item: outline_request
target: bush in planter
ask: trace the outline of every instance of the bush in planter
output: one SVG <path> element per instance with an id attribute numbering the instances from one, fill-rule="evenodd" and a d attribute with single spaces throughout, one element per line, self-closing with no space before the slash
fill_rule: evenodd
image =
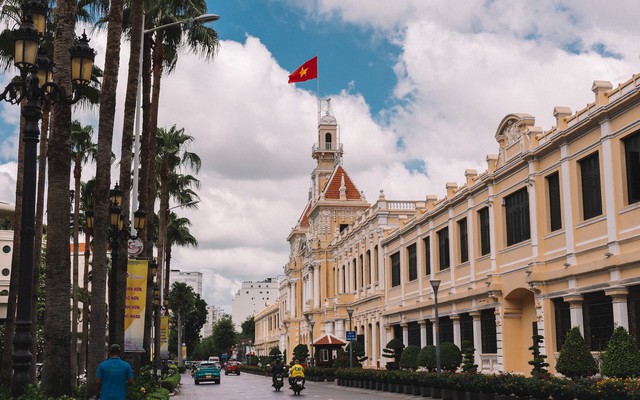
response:
<path id="1" fill-rule="evenodd" d="M 420 348 L 413 345 L 408 345 L 402 352 L 400 362 L 401 368 L 415 370 L 418 366 L 417 359 L 420 352 Z"/>
<path id="2" fill-rule="evenodd" d="M 567 333 L 565 341 L 560 353 L 556 366 L 556 370 L 560 373 L 572 379 L 576 379 L 582 377 L 587 377 L 595 375 L 598 371 L 597 365 L 595 360 L 592 356 L 588 347 L 578 327 L 574 327 Z"/>
<path id="3" fill-rule="evenodd" d="M 601 399 L 597 391 L 596 386 L 597 381 L 593 379 L 584 378 L 578 380 L 574 382 L 572 389 L 573 394 L 577 400 L 596 400 Z"/>
<path id="4" fill-rule="evenodd" d="M 635 339 L 629 335 L 625 328 L 621 327 L 616 327 L 607 345 L 607 348 L 602 357 L 601 371 L 603 375 L 610 377 L 626 378 L 640 376 L 640 352 L 637 346 Z"/>
<path id="5" fill-rule="evenodd" d="M 533 345 L 529 349 L 532 353 L 534 359 L 528 362 L 533 368 L 531 374 L 534 377 L 549 374 L 546 368 L 550 365 L 544 360 L 548 357 L 540 352 L 541 344 L 544 340 L 543 336 L 536 334 L 532 337 L 533 341 Z"/>
<path id="6" fill-rule="evenodd" d="M 441 361 L 441 366 L 443 370 L 448 371 L 455 372 L 459 368 L 462 361 L 462 355 L 459 348 L 453 343 L 449 342 L 441 343 L 440 349 Z"/>
<path id="7" fill-rule="evenodd" d="M 401 358 L 402 353 L 405 347 L 400 339 L 394 338 L 388 342 L 386 346 L 383 350 L 382 356 L 391 360 L 386 363 L 386 369 L 391 370 L 398 369 Z"/>
<path id="8" fill-rule="evenodd" d="M 329 382 L 331 382 L 335 380 L 335 369 L 333 368 L 324 368 L 322 369 L 325 379 Z"/>
<path id="9" fill-rule="evenodd" d="M 475 359 L 474 352 L 475 354 L 475 349 L 471 341 L 466 340 L 461 343 L 462 353 L 463 353 L 462 370 L 465 372 L 476 372 L 479 366 L 474 363 Z"/>
<path id="10" fill-rule="evenodd" d="M 558 378 L 550 378 L 548 387 L 549 393 L 553 398 L 555 400 L 574 400 L 573 385 L 571 381 L 564 379 Z M 610 398 L 604 397 L 603 399 L 611 400 Z"/>
<path id="11" fill-rule="evenodd" d="M 495 394 L 508 396 L 512 394 L 512 390 L 511 381 L 512 375 L 510 374 L 501 373 L 493 377 L 492 382 L 492 386 Z"/>
<path id="12" fill-rule="evenodd" d="M 431 372 L 435 371 L 436 367 L 436 347 L 432 345 L 429 345 L 422 348 L 419 353 L 417 359 L 418 366 L 427 368 Z"/>

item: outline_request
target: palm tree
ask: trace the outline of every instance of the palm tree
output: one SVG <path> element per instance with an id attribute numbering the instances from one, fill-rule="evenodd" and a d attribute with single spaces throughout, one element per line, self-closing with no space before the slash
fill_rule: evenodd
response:
<path id="1" fill-rule="evenodd" d="M 143 109 L 145 113 L 143 120 L 143 152 L 142 167 L 140 179 L 140 202 L 149 215 L 153 213 L 155 197 L 157 189 L 155 156 L 156 152 L 156 137 L 161 78 L 165 67 L 169 73 L 176 68 L 179 51 L 185 49 L 211 60 L 216 53 L 219 45 L 217 31 L 205 26 L 199 25 L 188 27 L 179 24 L 153 33 L 152 40 L 146 40 L 144 51 Z M 151 0 L 146 3 L 146 29 L 199 16 L 207 11 L 206 0 Z M 145 246 L 151 247 L 151 239 L 149 235 L 145 239 Z M 154 231 L 151 224 L 147 232 Z M 149 222 L 153 224 L 153 218 L 149 218 Z M 151 41 L 153 46 L 147 46 Z"/>
<path id="2" fill-rule="evenodd" d="M 95 160 L 97 151 L 97 147 L 93 140 L 93 127 L 89 125 L 83 127 L 78 120 L 74 120 L 71 125 L 71 153 L 74 166 L 73 172 L 74 182 L 73 233 L 73 265 L 72 294 L 73 304 L 72 308 L 71 341 L 72 351 L 71 364 L 72 376 L 77 377 L 78 375 L 77 351 L 74 351 L 77 347 L 78 301 L 79 273 L 79 244 L 80 214 L 81 182 L 82 166 L 91 160 Z M 75 379 L 71 382 L 75 387 L 77 379 Z"/>
<path id="3" fill-rule="evenodd" d="M 48 396 L 59 396 L 71 394 L 71 367 L 70 306 L 69 302 L 70 284 L 70 251 L 68 238 L 70 209 L 69 192 L 71 154 L 70 141 L 71 107 L 63 102 L 53 105 L 53 123 L 51 136 L 49 141 L 48 198 L 47 207 L 48 237 L 46 253 L 46 291 L 45 296 L 47 307 L 45 318 L 45 345 L 43 359 L 44 365 L 54 365 L 57 367 L 43 369 L 42 386 Z M 54 63 L 57 67 L 54 73 L 54 81 L 68 93 L 72 92 L 70 77 L 70 63 L 68 52 L 74 42 L 75 18 L 67 17 L 76 15 L 77 5 L 75 0 L 57 0 L 54 51 Z"/>
<path id="4" fill-rule="evenodd" d="M 187 217 L 178 217 L 176 213 L 170 212 L 169 214 L 167 230 L 167 241 L 165 255 L 165 263 L 170 270 L 171 250 L 173 245 L 198 247 L 198 240 L 192 235 L 189 229 L 191 223 Z"/>
<path id="5" fill-rule="evenodd" d="M 181 346 L 182 340 L 183 324 L 186 312 L 191 310 L 193 308 L 195 301 L 195 294 L 192 287 L 183 282 L 174 282 L 172 286 L 171 291 L 169 294 L 169 305 L 171 309 L 177 316 L 177 327 L 178 349 L 178 365 L 180 368 L 183 364 Z"/>
<path id="6" fill-rule="evenodd" d="M 89 229 L 85 229 L 85 250 L 84 257 L 83 286 L 82 301 L 83 305 L 82 326 L 82 341 L 80 353 L 80 358 L 84 369 L 87 367 L 86 363 L 88 352 L 89 319 L 91 304 L 89 296 L 90 295 L 89 286 L 90 275 L 89 268 L 89 263 L 91 248 L 91 240 L 90 242 L 91 233 Z M 82 182 L 80 192 L 81 208 L 85 211 L 84 218 L 87 210 L 93 210 L 93 197 L 95 186 L 95 178 L 86 182 Z M 84 222 L 78 226 L 85 226 Z"/>
<path id="7" fill-rule="evenodd" d="M 95 378 L 98 365 L 102 359 L 104 354 L 106 331 L 106 313 L 105 304 L 106 292 L 108 225 L 107 221 L 108 195 L 111 184 L 110 174 L 114 119 L 115 119 L 116 92 L 118 80 L 124 0 L 112 0 L 109 9 L 104 75 L 101 91 L 98 136 L 98 153 L 96 159 L 96 171 L 94 235 L 94 252 L 92 274 L 92 305 L 89 353 L 87 359 L 87 384 L 89 397 L 95 393 Z M 123 344 L 123 338 L 108 338 L 113 343 Z M 119 324 L 123 324 L 123 319 L 119 319 Z M 120 299 L 114 299 L 118 304 Z M 124 298 L 121 303 L 124 308 Z"/>
<path id="8" fill-rule="evenodd" d="M 174 125 L 168 130 L 159 127 L 157 133 L 157 161 L 160 171 L 160 210 L 166 210 L 159 213 L 160 222 L 159 227 L 160 234 L 158 238 L 158 265 L 163 266 L 163 257 L 165 249 L 165 241 L 167 229 L 167 214 L 166 212 L 169 208 L 169 199 L 170 195 L 169 186 L 169 175 L 170 171 L 179 171 L 182 169 L 188 169 L 193 170 L 197 173 L 201 166 L 201 160 L 197 154 L 187 151 L 188 145 L 194 140 L 192 136 L 185 134 L 184 128 L 178 129 Z M 165 289 L 168 293 L 169 285 L 169 277 L 170 271 L 167 266 L 165 269 Z M 199 180 L 190 181 L 197 187 L 199 187 Z M 177 190 L 171 193 L 180 193 L 182 190 Z"/>

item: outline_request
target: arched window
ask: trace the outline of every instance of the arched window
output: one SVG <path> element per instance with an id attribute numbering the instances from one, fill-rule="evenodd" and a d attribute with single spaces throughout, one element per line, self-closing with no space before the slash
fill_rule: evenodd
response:
<path id="1" fill-rule="evenodd" d="M 331 133 L 326 133 L 325 136 L 325 149 L 327 150 L 331 150 L 332 148 L 332 137 Z"/>

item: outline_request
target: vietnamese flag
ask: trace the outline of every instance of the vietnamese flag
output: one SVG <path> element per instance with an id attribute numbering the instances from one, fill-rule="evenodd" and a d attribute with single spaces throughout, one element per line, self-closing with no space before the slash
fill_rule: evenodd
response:
<path id="1" fill-rule="evenodd" d="M 307 61 L 289 76 L 289 80 L 288 83 L 302 82 L 313 79 L 317 78 L 318 69 L 317 64 L 317 56 Z"/>

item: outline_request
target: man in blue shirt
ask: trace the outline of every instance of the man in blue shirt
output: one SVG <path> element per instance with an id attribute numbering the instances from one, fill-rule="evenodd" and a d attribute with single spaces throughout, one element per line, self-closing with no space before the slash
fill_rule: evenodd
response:
<path id="1" fill-rule="evenodd" d="M 109 354 L 110 358 L 100 363 L 97 372 L 96 381 L 100 395 L 99 400 L 126 400 L 126 382 L 133 383 L 133 372 L 130 364 L 124 361 L 120 358 L 121 352 L 121 347 L 117 344 L 112 344 L 109 349 Z"/>

